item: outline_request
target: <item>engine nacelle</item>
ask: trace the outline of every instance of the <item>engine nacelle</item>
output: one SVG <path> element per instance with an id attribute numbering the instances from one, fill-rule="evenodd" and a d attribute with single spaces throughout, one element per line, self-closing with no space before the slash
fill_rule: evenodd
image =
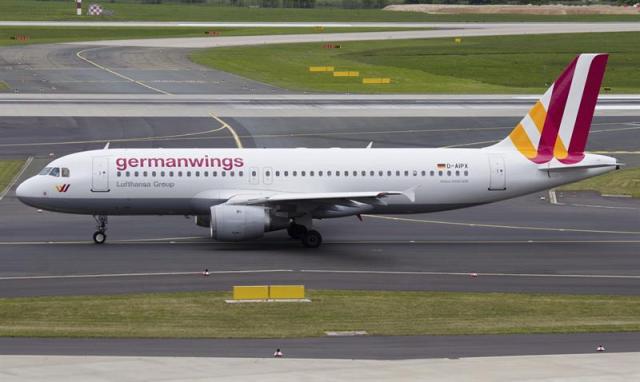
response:
<path id="1" fill-rule="evenodd" d="M 272 216 L 269 210 L 263 207 L 255 206 L 217 205 L 210 208 L 211 213 L 210 220 L 211 237 L 216 240 L 225 241 L 240 241 L 261 238 L 265 232 L 286 228 L 290 222 L 287 218 Z"/>

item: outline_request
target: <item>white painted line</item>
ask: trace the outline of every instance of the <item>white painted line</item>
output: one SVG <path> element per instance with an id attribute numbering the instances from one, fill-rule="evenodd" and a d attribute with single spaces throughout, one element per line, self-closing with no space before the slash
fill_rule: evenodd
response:
<path id="1" fill-rule="evenodd" d="M 524 226 L 503 225 L 495 224 L 469 223 L 444 221 L 394 217 L 390 216 L 374 215 L 362 215 L 369 218 L 390 220 L 406 222 L 429 224 L 434 224 L 458 226 L 470 227 L 493 228 L 501 229 L 524 230 L 540 231 L 563 232 L 592 233 L 609 234 L 619 234 L 640 235 L 640 231 L 625 231 L 603 230 L 568 228 L 556 228 L 546 227 Z"/>
<path id="2" fill-rule="evenodd" d="M 580 274 L 546 274 L 524 273 L 487 273 L 465 272 L 433 272 L 411 271 L 394 271 L 340 270 L 303 270 L 299 272 L 308 273 L 350 274 L 395 275 L 413 275 L 436 276 L 461 276 L 470 277 L 471 273 L 479 277 L 483 276 L 506 277 L 529 277 L 552 278 L 584 278 L 607 279 L 640 279 L 640 275 L 628 275 Z"/>
<path id="3" fill-rule="evenodd" d="M 115 71 L 99 64 L 83 56 L 82 57 L 82 53 L 93 50 L 104 49 L 104 47 L 100 47 L 96 48 L 91 48 L 82 50 L 77 52 L 76 56 L 82 60 L 98 68 L 108 72 L 114 75 L 131 82 L 156 92 L 167 95 L 171 95 L 171 93 L 165 91 L 151 86 Z"/>
<path id="4" fill-rule="evenodd" d="M 325 333 L 327 336 L 342 337 L 361 336 L 368 335 L 367 331 L 362 330 L 360 331 L 326 331 Z"/>
<path id="5" fill-rule="evenodd" d="M 125 273 L 103 274 L 89 274 L 67 275 L 50 275 L 28 276 L 14 276 L 0 277 L 0 281 L 11 280 L 26 280 L 49 279 L 75 279 L 98 278 L 136 277 L 170 276 L 202 275 L 202 271 L 196 272 L 168 272 L 146 273 Z M 218 271 L 209 271 L 209 275 L 222 274 L 246 274 L 269 273 L 274 273 L 293 272 L 293 270 L 281 269 L 276 269 L 272 270 L 240 270 Z"/>
<path id="6" fill-rule="evenodd" d="M 558 205 L 559 204 L 557 200 L 556 190 L 554 189 L 550 189 L 549 192 L 549 198 L 550 204 L 554 205 Z"/>
<path id="7" fill-rule="evenodd" d="M 34 159 L 31 155 L 30 158 L 29 156 L 20 170 L 0 194 L 0 201 L 4 198 L 9 191 L 15 184 L 29 166 L 33 160 Z"/>

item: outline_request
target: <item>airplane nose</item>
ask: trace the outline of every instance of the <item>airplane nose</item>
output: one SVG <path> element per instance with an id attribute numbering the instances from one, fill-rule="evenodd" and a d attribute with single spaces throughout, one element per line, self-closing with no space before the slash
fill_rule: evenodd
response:
<path id="1" fill-rule="evenodd" d="M 36 196 L 33 184 L 34 183 L 30 180 L 32 179 L 28 179 L 24 181 L 16 188 L 16 194 L 17 198 L 23 202 L 26 202 L 27 198 L 32 198 Z"/>

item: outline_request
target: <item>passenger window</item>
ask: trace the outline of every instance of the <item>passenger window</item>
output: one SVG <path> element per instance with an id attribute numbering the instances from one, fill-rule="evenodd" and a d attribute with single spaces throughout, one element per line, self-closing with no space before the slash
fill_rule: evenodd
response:
<path id="1" fill-rule="evenodd" d="M 357 176 L 357 171 L 353 171 L 353 176 Z"/>
<path id="2" fill-rule="evenodd" d="M 196 171 L 195 174 L 196 177 L 200 177 L 200 172 L 198 171 Z"/>
<path id="3" fill-rule="evenodd" d="M 212 171 L 212 175 L 213 177 L 217 177 L 217 171 Z"/>
<path id="4" fill-rule="evenodd" d="M 387 176 L 392 176 L 392 171 L 388 170 L 390 171 L 387 171 Z"/>
<path id="5" fill-rule="evenodd" d="M 275 172 L 275 176 L 278 177 L 280 176 L 280 171 L 279 170 Z"/>
<path id="6" fill-rule="evenodd" d="M 319 177 L 323 176 L 323 171 L 318 171 L 318 176 L 321 176 Z"/>
<path id="7" fill-rule="evenodd" d="M 235 171 L 230 171 L 230 175 L 231 177 L 235 176 Z"/>
<path id="8" fill-rule="evenodd" d="M 404 172 L 404 176 L 409 176 L 409 171 L 405 170 Z"/>
<path id="9" fill-rule="evenodd" d="M 314 175 L 314 171 L 310 171 L 309 175 L 313 177 Z"/>
<path id="10" fill-rule="evenodd" d="M 301 171 L 301 176 L 303 176 L 304 177 L 306 173 L 305 171 Z"/>
<path id="11" fill-rule="evenodd" d="M 421 174 L 423 177 L 426 176 L 426 172 L 427 171 L 423 170 L 422 169 Z"/>
<path id="12" fill-rule="evenodd" d="M 65 177 L 69 177 L 70 175 L 70 170 L 67 168 L 63 168 L 61 169 L 62 171 L 62 176 Z"/>
<path id="13" fill-rule="evenodd" d="M 270 171 L 266 171 L 265 174 L 267 177 L 271 176 L 271 172 Z"/>
<path id="14" fill-rule="evenodd" d="M 464 175 L 467 176 L 468 176 L 468 171 L 464 171 Z"/>
<path id="15" fill-rule="evenodd" d="M 332 171 L 331 173 L 331 171 L 327 171 L 327 176 L 331 176 Z"/>
<path id="16" fill-rule="evenodd" d="M 344 176 L 348 176 L 349 175 L 348 171 L 344 171 Z"/>
<path id="17" fill-rule="evenodd" d="M 173 177 L 174 176 L 174 172 L 172 171 L 170 171 L 169 174 L 170 177 Z"/>
<path id="18" fill-rule="evenodd" d="M 289 175 L 288 171 L 284 171 L 284 176 L 286 177 L 290 176 Z"/>
<path id="19" fill-rule="evenodd" d="M 187 171 L 186 174 L 187 177 L 190 177 L 191 176 L 191 172 L 189 171 Z"/>
<path id="20" fill-rule="evenodd" d="M 204 177 L 208 177 L 209 176 L 209 172 L 208 171 L 204 171 L 203 174 Z"/>
<path id="21" fill-rule="evenodd" d="M 295 176 L 293 177 L 297 176 L 297 171 L 292 171 L 292 176 Z"/>
<path id="22" fill-rule="evenodd" d="M 335 174 L 335 176 L 340 176 L 340 171 L 336 171 Z"/>
<path id="23" fill-rule="evenodd" d="M 177 175 L 178 177 L 182 177 L 182 171 L 178 171 Z"/>
<path id="24" fill-rule="evenodd" d="M 144 177 L 147 177 L 148 174 L 147 171 L 144 171 L 143 174 Z"/>
<path id="25" fill-rule="evenodd" d="M 375 171 L 370 171 L 370 176 L 375 176 Z"/>
<path id="26" fill-rule="evenodd" d="M 378 175 L 382 177 L 384 174 L 385 173 L 381 170 L 379 170 L 378 173 Z"/>
<path id="27" fill-rule="evenodd" d="M 438 176 L 442 176 L 443 175 L 443 171 L 438 171 Z"/>
<path id="28" fill-rule="evenodd" d="M 130 177 L 130 173 L 128 170 L 126 173 L 126 177 Z"/>
<path id="29" fill-rule="evenodd" d="M 138 177 L 139 176 L 139 172 L 137 171 L 135 171 L 134 174 L 135 177 Z"/>
<path id="30" fill-rule="evenodd" d="M 460 174 L 460 171 L 456 171 L 455 174 L 457 176 L 461 175 Z"/>
<path id="31" fill-rule="evenodd" d="M 121 177 L 121 173 L 119 170 L 117 173 L 117 177 Z"/>
<path id="32" fill-rule="evenodd" d="M 257 174 L 256 171 L 252 171 L 251 175 L 254 177 L 258 175 Z"/>
<path id="33" fill-rule="evenodd" d="M 239 171 L 238 175 L 239 177 L 243 177 L 244 174 L 243 171 Z"/>
<path id="34" fill-rule="evenodd" d="M 155 178 L 157 174 L 156 171 L 152 171 L 152 177 L 154 177 Z"/>
<path id="35" fill-rule="evenodd" d="M 449 171 L 451 170 L 447 171 L 447 176 L 451 176 L 451 171 Z"/>
<path id="36" fill-rule="evenodd" d="M 165 177 L 165 172 L 163 171 L 161 171 L 160 174 L 161 177 Z"/>
<path id="37" fill-rule="evenodd" d="M 430 172 L 430 176 L 434 176 L 435 174 L 435 173 L 432 169 Z"/>
<path id="38" fill-rule="evenodd" d="M 221 176 L 224 177 L 226 176 L 226 172 L 225 171 L 221 171 Z"/>
<path id="39" fill-rule="evenodd" d="M 49 174 L 50 176 L 59 177 L 60 175 L 60 169 L 58 168 L 52 168 L 51 172 Z"/>
<path id="40" fill-rule="evenodd" d="M 401 173 L 398 169 L 396 172 L 396 176 L 400 176 L 401 174 Z"/>

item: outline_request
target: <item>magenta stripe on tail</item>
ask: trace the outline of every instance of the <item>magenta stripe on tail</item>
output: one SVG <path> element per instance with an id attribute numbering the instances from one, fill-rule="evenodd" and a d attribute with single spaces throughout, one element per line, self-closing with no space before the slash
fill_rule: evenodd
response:
<path id="1" fill-rule="evenodd" d="M 560 160 L 562 162 L 568 164 L 580 162 L 584 157 L 584 150 L 586 145 L 599 92 L 602 82 L 608 58 L 608 55 L 604 54 L 595 57 L 591 64 L 586 82 L 574 128 L 568 150 L 568 157 Z"/>
<path id="2" fill-rule="evenodd" d="M 547 114 L 542 132 L 538 149 L 538 155 L 531 160 L 537 163 L 545 163 L 551 160 L 554 154 L 554 148 L 570 89 L 578 57 L 576 57 L 555 82 L 552 93 Z"/>

